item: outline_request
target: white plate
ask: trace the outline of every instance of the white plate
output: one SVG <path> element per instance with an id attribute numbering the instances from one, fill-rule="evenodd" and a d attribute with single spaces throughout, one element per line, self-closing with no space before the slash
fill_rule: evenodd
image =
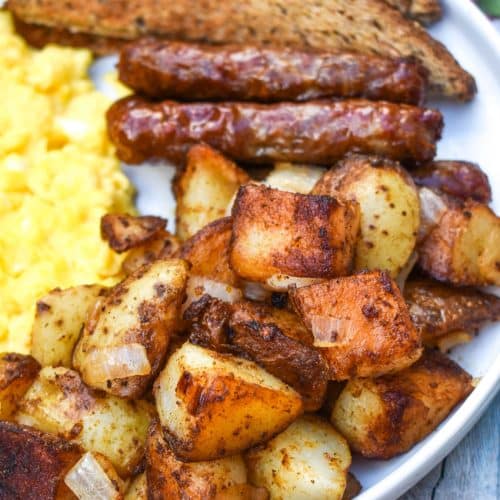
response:
<path id="1" fill-rule="evenodd" d="M 500 38 L 490 23 L 470 0 L 444 0 L 445 18 L 431 29 L 432 34 L 448 46 L 460 63 L 476 77 L 479 93 L 471 104 L 431 103 L 444 113 L 445 119 L 444 135 L 438 149 L 438 157 L 444 159 L 463 159 L 478 162 L 489 176 L 493 189 L 495 212 L 500 212 Z M 493 325 L 483 329 L 473 343 L 453 350 L 452 357 L 475 377 L 482 377 L 481 382 L 467 400 L 448 417 L 433 433 L 407 453 L 389 461 L 377 461 L 354 458 L 353 471 L 364 487 L 357 500 L 396 499 L 416 483 L 453 449 L 477 421 L 495 395 L 500 385 L 500 325 Z M 173 223 L 174 202 L 171 194 L 166 196 L 173 170 L 167 167 L 146 167 L 136 168 L 126 167 L 126 171 L 139 190 L 138 206 L 141 213 L 164 215 Z M 106 58 L 96 63 L 93 73 L 103 90 L 109 90 L 99 77 L 114 64 L 114 58 Z"/>

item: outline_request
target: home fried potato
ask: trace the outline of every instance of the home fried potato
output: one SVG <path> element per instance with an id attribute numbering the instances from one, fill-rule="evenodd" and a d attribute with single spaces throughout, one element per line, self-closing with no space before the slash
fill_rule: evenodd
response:
<path id="1" fill-rule="evenodd" d="M 421 359 L 412 366 L 393 375 L 387 375 L 372 379 L 366 378 L 353 379 L 349 381 L 336 402 L 331 417 L 332 423 L 346 438 L 352 449 L 366 457 L 373 458 L 388 459 L 406 451 L 435 429 L 454 407 L 472 391 L 471 377 L 455 363 L 438 351 L 426 350 Z"/>
<path id="2" fill-rule="evenodd" d="M 121 253 L 138 246 L 148 241 L 166 227 L 167 221 L 161 217 L 151 216 L 134 216 L 126 214 L 106 214 L 101 219 L 101 236 L 103 240 L 107 241 L 110 247 L 116 252 Z"/>
<path id="3" fill-rule="evenodd" d="M 386 272 L 372 271 L 292 290 L 290 296 L 294 307 L 305 324 L 312 331 L 315 346 L 319 349 L 329 364 L 330 378 L 334 380 L 344 380 L 357 376 L 361 377 L 376 376 L 403 369 L 416 361 L 422 353 L 420 336 L 411 322 L 407 307 L 397 285 Z"/>
<path id="4" fill-rule="evenodd" d="M 424 271 L 437 280 L 444 281 L 461 286 L 471 286 L 500 285 L 500 219 L 488 206 L 468 199 L 463 204 L 455 203 L 448 205 L 438 222 L 419 246 L 419 265 Z"/>
<path id="5" fill-rule="evenodd" d="M 13 353 L 0 353 L 0 420 L 8 421 L 12 420 L 17 408 L 18 403 L 35 379 L 40 369 L 40 365 L 32 356 Z"/>
<path id="6" fill-rule="evenodd" d="M 146 475 L 145 471 L 134 478 L 127 491 L 125 495 L 124 500 L 148 500 L 148 488 Z"/>
<path id="7" fill-rule="evenodd" d="M 241 285 L 239 278 L 230 266 L 229 259 L 229 249 L 232 232 L 232 217 L 225 217 L 211 222 L 186 241 L 182 246 L 180 256 L 191 264 L 190 270 L 192 275 L 204 276 L 210 279 L 236 287 Z"/>
<path id="8" fill-rule="evenodd" d="M 228 494 L 236 486 L 251 486 L 247 484 L 247 470 L 241 455 L 233 456 L 210 461 L 192 462 L 183 462 L 176 457 L 173 451 L 165 440 L 160 424 L 157 420 L 151 425 L 148 435 L 146 449 L 146 473 L 150 500 L 163 500 L 167 498 L 171 500 L 183 500 L 187 498 L 191 500 L 201 500 L 220 499 L 221 495 Z M 234 500 L 240 499 L 245 500 L 244 496 L 233 496 Z"/>
<path id="9" fill-rule="evenodd" d="M 220 352 L 231 353 L 254 361 L 270 373 L 292 387 L 303 397 L 304 411 L 316 411 L 321 407 L 325 397 L 328 380 L 328 366 L 318 350 L 312 346 L 313 338 L 311 334 L 302 324 L 299 318 L 292 312 L 275 308 L 265 304 L 244 301 L 228 304 L 210 297 L 206 297 L 190 307 L 185 314 L 191 320 L 190 337 L 191 342 Z"/>
<path id="10" fill-rule="evenodd" d="M 436 345 L 442 337 L 449 333 L 460 332 L 472 333 L 487 321 L 500 321 L 500 297 L 480 291 L 473 288 L 457 288 L 429 279 L 422 278 L 409 280 L 405 285 L 404 295 L 409 311 L 412 322 L 420 333 L 425 343 L 432 346 Z"/>
<path id="11" fill-rule="evenodd" d="M 359 204 L 361 213 L 360 236 L 356 247 L 355 270 L 372 269 L 387 270 L 394 279 L 403 268 L 414 250 L 420 221 L 420 204 L 417 190 L 411 177 L 395 162 L 383 158 L 354 155 L 340 162 L 320 179 L 312 191 L 315 194 L 343 197 L 356 200 Z"/>
<path id="12" fill-rule="evenodd" d="M 273 169 L 264 180 L 264 184 L 272 188 L 286 191 L 304 194 L 309 194 L 314 187 L 316 183 L 322 176 L 325 172 L 324 168 L 308 165 L 304 165 L 281 162 L 275 164 Z"/>
<path id="13" fill-rule="evenodd" d="M 187 264 L 184 260 L 156 260 L 150 267 L 141 268 L 112 289 L 107 296 L 99 303 L 86 324 L 73 356 L 74 367 L 79 370 L 85 383 L 93 387 L 121 397 L 138 398 L 143 394 L 160 369 L 166 355 L 169 339 L 176 326 L 187 277 Z"/>
<path id="14" fill-rule="evenodd" d="M 122 264 L 122 268 L 126 275 L 129 275 L 146 265 L 149 265 L 156 260 L 174 258 L 178 258 L 180 250 L 180 243 L 177 237 L 165 230 L 160 230 L 149 240 L 144 243 L 129 250 Z"/>
<path id="15" fill-rule="evenodd" d="M 130 476 L 143 456 L 145 438 L 153 410 L 151 405 L 143 401 L 129 401 L 100 393 L 85 386 L 77 372 L 63 367 L 54 368 L 45 367 L 40 372 L 37 378 L 20 402 L 16 420 L 19 424 L 30 425 L 42 431 L 56 434 L 79 444 L 88 451 L 100 453 L 108 458 L 121 476 Z"/>
<path id="16" fill-rule="evenodd" d="M 247 185 L 240 188 L 232 210 L 233 222 L 233 231 L 230 253 L 230 263 L 237 274 L 245 279 L 269 284 L 270 279 L 278 275 L 313 278 L 326 278 L 348 274 L 351 268 L 359 225 L 359 207 L 356 201 L 343 201 L 327 196 L 315 196 L 287 192 L 256 185 Z"/>
<path id="17" fill-rule="evenodd" d="M 351 455 L 346 441 L 328 422 L 317 416 L 310 415 L 299 418 L 283 432 L 265 444 L 248 451 L 245 455 L 251 483 L 268 489 L 272 500 L 333 499 L 342 500 L 346 486 L 347 471 L 351 464 Z"/>
<path id="18" fill-rule="evenodd" d="M 76 500 L 75 496 L 64 483 L 64 478 L 67 472 L 80 458 L 83 452 L 79 446 L 62 438 L 42 432 L 32 428 L 18 425 L 12 423 L 0 421 L 0 499 L 37 499 Z"/>
<path id="19" fill-rule="evenodd" d="M 64 482 L 79 500 L 94 500 L 98 499 L 109 500 L 123 500 L 123 494 L 126 488 L 126 483 L 119 476 L 110 461 L 104 456 L 98 453 L 86 452 L 80 459 L 67 473 L 64 478 Z"/>
<path id="20" fill-rule="evenodd" d="M 178 457 L 184 460 L 196 461 L 209 460 L 236 454 L 253 445 L 263 442 L 284 429 L 303 411 L 301 396 L 288 386 L 251 361 L 217 353 L 185 342 L 170 358 L 155 384 L 154 392 L 158 413 L 168 442 Z"/>
<path id="21" fill-rule="evenodd" d="M 174 189 L 177 203 L 176 210 L 177 236 L 183 241 L 191 237 L 207 224 L 224 216 L 230 202 L 238 188 L 251 180 L 249 176 L 235 164 L 207 145 L 198 145 L 191 148 L 188 153 L 186 167 L 175 182 Z"/>
<path id="22" fill-rule="evenodd" d="M 81 333 L 84 324 L 99 297 L 103 297 L 107 293 L 107 288 L 97 285 L 81 285 L 62 290 L 57 288 L 53 290 L 37 301 L 36 309 L 32 332 L 32 342 L 31 353 L 42 366 L 60 366 L 71 367 L 73 351 Z"/>

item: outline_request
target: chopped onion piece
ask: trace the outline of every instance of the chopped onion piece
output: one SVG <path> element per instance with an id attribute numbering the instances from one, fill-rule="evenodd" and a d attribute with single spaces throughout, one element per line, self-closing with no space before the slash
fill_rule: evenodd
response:
<path id="1" fill-rule="evenodd" d="M 420 208 L 420 212 L 421 222 L 417 239 L 418 241 L 422 241 L 438 223 L 444 213 L 447 209 L 446 203 L 440 196 L 430 189 L 425 187 L 419 188 Z"/>
<path id="2" fill-rule="evenodd" d="M 395 280 L 402 293 L 404 291 L 404 287 L 407 279 L 413 268 L 418 260 L 418 253 L 415 251 L 413 251 L 405 265 L 401 270 Z"/>
<path id="3" fill-rule="evenodd" d="M 101 383 L 110 380 L 126 378 L 133 376 L 149 375 L 151 372 L 151 367 L 145 347 L 141 344 L 137 343 L 132 343 L 119 346 L 105 347 L 89 353 L 82 371 L 87 380 L 97 383 Z"/>
<path id="4" fill-rule="evenodd" d="M 343 339 L 350 336 L 350 331 L 353 325 L 351 320 L 335 318 L 329 316 L 313 315 L 311 318 L 311 329 L 314 339 L 313 345 L 317 347 L 330 347 L 338 344 L 338 338 Z"/>
<path id="5" fill-rule="evenodd" d="M 248 299 L 256 301 L 265 301 L 271 297 L 272 292 L 263 287 L 260 283 L 246 281 L 243 285 L 243 295 Z"/>
<path id="6" fill-rule="evenodd" d="M 266 282 L 266 286 L 269 290 L 281 292 L 286 292 L 290 286 L 294 286 L 298 288 L 314 284 L 319 283 L 326 280 L 320 278 L 298 277 L 290 276 L 281 274 L 277 274 L 270 277 Z"/>
<path id="7" fill-rule="evenodd" d="M 91 452 L 87 452 L 82 457 L 65 476 L 64 482 L 78 498 L 80 500 L 118 500 L 122 498 L 119 486 L 112 481 Z"/>
<path id="8" fill-rule="evenodd" d="M 455 347 L 461 344 L 468 343 L 473 339 L 473 334 L 463 331 L 456 331 L 447 334 L 441 337 L 436 340 L 436 344 L 441 352 L 446 353 Z"/>
<path id="9" fill-rule="evenodd" d="M 309 194 L 314 187 L 318 180 L 322 177 L 325 172 L 324 168 L 308 165 L 302 165 L 287 163 L 276 163 L 274 168 L 263 182 L 272 188 L 284 191 L 305 194 Z"/>
<path id="10" fill-rule="evenodd" d="M 204 295 L 206 294 L 225 302 L 234 303 L 242 300 L 243 296 L 242 291 L 238 288 L 233 287 L 227 284 L 220 282 L 201 276 L 191 276 L 188 280 L 186 288 L 186 293 L 187 297 L 182 307 L 182 313 L 194 302 L 200 299 Z"/>

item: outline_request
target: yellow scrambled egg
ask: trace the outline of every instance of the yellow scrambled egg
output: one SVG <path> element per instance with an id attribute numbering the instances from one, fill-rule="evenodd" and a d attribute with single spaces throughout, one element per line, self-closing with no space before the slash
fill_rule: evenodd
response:
<path id="1" fill-rule="evenodd" d="M 49 46 L 42 50 L 32 50 L 14 32 L 9 14 L 0 12 L 0 351 L 28 352 L 35 303 L 38 298 L 54 287 L 66 287 L 88 283 L 112 284 L 119 278 L 121 261 L 100 239 L 99 226 L 100 217 L 106 212 L 133 211 L 132 203 L 133 189 L 122 172 L 106 133 L 104 113 L 109 105 L 108 99 L 95 90 L 87 74 L 92 55 L 88 51 Z"/>

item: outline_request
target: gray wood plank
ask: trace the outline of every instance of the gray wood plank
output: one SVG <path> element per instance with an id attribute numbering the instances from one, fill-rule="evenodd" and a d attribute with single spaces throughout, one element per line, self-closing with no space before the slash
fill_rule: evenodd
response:
<path id="1" fill-rule="evenodd" d="M 400 500 L 500 500 L 500 395 L 498 395 L 484 416 L 459 445 L 439 466 L 434 469 L 419 483 L 407 493 Z"/>

